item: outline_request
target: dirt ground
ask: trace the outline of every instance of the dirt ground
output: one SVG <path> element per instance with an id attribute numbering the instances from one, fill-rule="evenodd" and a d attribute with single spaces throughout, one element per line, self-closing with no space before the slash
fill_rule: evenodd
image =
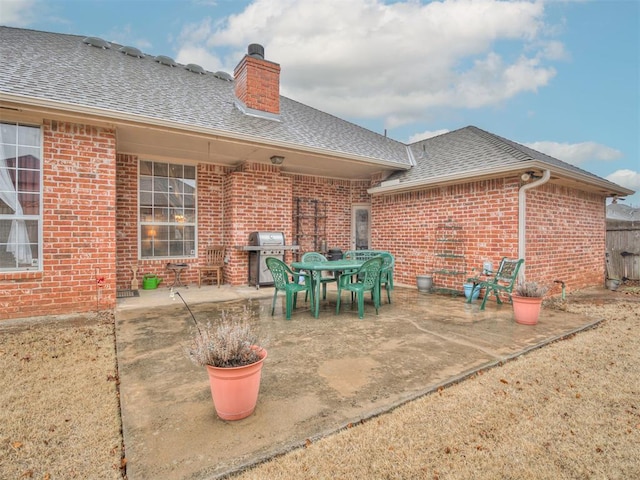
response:
<path id="1" fill-rule="evenodd" d="M 236 475 L 238 479 L 341 478 L 380 478 L 475 479 L 514 478 L 526 479 L 599 478 L 615 479 L 640 478 L 640 335 L 640 287 L 629 284 L 614 296 L 595 296 L 589 293 L 570 295 L 565 302 L 553 298 L 546 306 L 606 319 L 600 326 L 538 350 L 384 414 Z M 119 412 L 113 318 L 109 314 L 102 317 L 0 326 L 0 478 L 82 479 L 123 479 L 126 452 L 123 448 Z"/>

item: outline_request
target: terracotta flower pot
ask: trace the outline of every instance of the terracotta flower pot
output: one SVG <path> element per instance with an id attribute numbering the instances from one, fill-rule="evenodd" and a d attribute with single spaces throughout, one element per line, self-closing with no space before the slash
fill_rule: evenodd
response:
<path id="1" fill-rule="evenodd" d="M 533 325 L 537 324 L 543 298 L 541 297 L 523 297 L 515 295 L 512 295 L 512 302 L 515 321 L 518 323 L 526 325 Z"/>
<path id="2" fill-rule="evenodd" d="M 268 352 L 264 349 L 260 349 L 260 360 L 252 364 L 240 367 L 224 368 L 207 365 L 213 402 L 218 416 L 224 420 L 239 420 L 247 417 L 254 412 L 257 402 L 261 378 L 261 371 Z"/>

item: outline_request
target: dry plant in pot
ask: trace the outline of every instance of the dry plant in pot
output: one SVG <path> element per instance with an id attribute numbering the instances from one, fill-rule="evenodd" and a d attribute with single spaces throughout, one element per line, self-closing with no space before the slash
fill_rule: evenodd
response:
<path id="1" fill-rule="evenodd" d="M 250 416 L 254 411 L 257 403 L 263 363 L 267 356 L 267 352 L 252 329 L 251 324 L 253 313 L 246 305 L 238 312 L 230 313 L 223 310 L 220 322 L 215 325 L 209 322 L 205 325 L 199 324 L 183 298 L 176 292 L 188 308 L 195 325 L 195 330 L 186 353 L 194 364 L 206 367 L 209 377 L 211 393 L 216 412 L 222 420 L 238 420 Z"/>
<path id="2" fill-rule="evenodd" d="M 531 325 L 537 324 L 544 295 L 546 295 L 549 288 L 536 282 L 519 282 L 515 288 L 512 297 L 512 301 L 515 321 L 520 324 Z"/>

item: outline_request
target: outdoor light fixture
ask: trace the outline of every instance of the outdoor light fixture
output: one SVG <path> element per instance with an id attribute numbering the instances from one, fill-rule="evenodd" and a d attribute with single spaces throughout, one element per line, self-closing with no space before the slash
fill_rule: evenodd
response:
<path id="1" fill-rule="evenodd" d="M 530 171 L 523 173 L 521 176 L 521 180 L 525 182 L 526 182 L 532 179 L 535 180 L 543 177 L 539 176 L 541 175 L 536 175 L 535 172 L 531 171 Z"/>
<path id="2" fill-rule="evenodd" d="M 283 156 L 279 156 L 275 155 L 270 157 L 271 163 L 275 165 L 280 165 L 283 163 L 284 159 L 284 157 Z"/>

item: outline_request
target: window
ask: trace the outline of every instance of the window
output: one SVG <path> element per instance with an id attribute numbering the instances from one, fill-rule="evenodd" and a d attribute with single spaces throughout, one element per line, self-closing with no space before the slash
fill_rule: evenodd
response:
<path id="1" fill-rule="evenodd" d="M 41 167 L 41 128 L 16 124 L 0 123 L 0 271 L 40 270 L 42 210 L 41 205 L 42 194 Z"/>
<path id="2" fill-rule="evenodd" d="M 141 161 L 139 171 L 139 192 L 140 258 L 195 257 L 196 233 L 196 167 L 192 166 L 148 161 Z"/>

